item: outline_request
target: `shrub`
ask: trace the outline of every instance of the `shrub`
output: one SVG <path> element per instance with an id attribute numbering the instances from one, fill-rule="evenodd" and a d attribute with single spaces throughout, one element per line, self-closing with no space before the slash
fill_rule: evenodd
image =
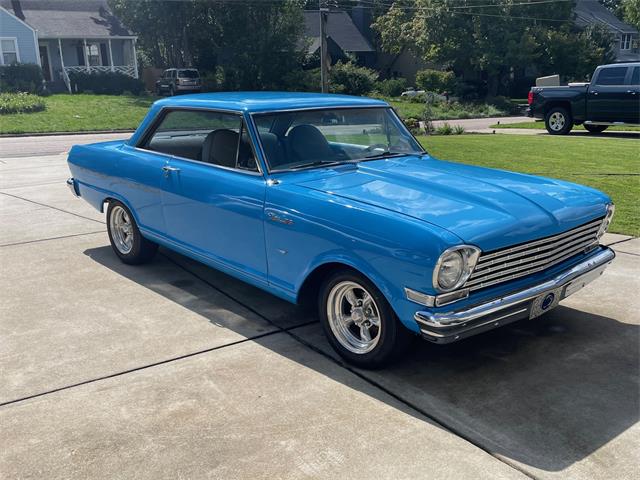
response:
<path id="1" fill-rule="evenodd" d="M 392 97 L 399 97 L 401 93 L 405 91 L 407 87 L 407 80 L 404 78 L 391 78 L 393 79 L 388 79 L 377 82 L 375 86 L 376 91 L 380 93 L 385 96 Z"/>
<path id="2" fill-rule="evenodd" d="M 118 72 L 100 72 L 96 73 L 76 72 L 72 72 L 69 76 L 72 88 L 72 90 L 80 93 L 111 94 L 120 95 L 126 92 L 130 92 L 135 95 L 140 95 L 144 90 L 144 86 L 143 81 Z"/>
<path id="3" fill-rule="evenodd" d="M 464 126 L 460 125 L 455 125 L 453 129 L 453 133 L 457 135 L 463 134 L 465 131 L 465 130 Z"/>
<path id="4" fill-rule="evenodd" d="M 284 89 L 288 91 L 299 91 L 316 92 L 321 90 L 321 85 L 320 68 L 292 70 L 283 77 Z"/>
<path id="5" fill-rule="evenodd" d="M 451 72 L 428 69 L 417 71 L 416 78 L 416 84 L 419 89 L 440 93 L 447 92 L 451 93 L 454 90 L 456 81 L 455 75 Z"/>
<path id="6" fill-rule="evenodd" d="M 0 66 L 0 92 L 18 92 L 39 93 L 43 87 L 43 79 L 42 70 L 40 66 L 35 64 L 13 64 L 11 65 L 4 65 Z"/>
<path id="7" fill-rule="evenodd" d="M 377 79 L 377 73 L 374 71 L 365 67 L 361 67 L 351 62 L 344 63 L 339 62 L 331 68 L 330 75 L 330 88 L 332 92 L 349 94 L 354 95 L 363 95 L 372 91 Z"/>
<path id="8" fill-rule="evenodd" d="M 490 99 L 488 103 L 496 108 L 501 111 L 514 114 L 519 112 L 519 107 L 510 100 L 503 96 L 497 96 Z"/>
<path id="9" fill-rule="evenodd" d="M 0 115 L 18 113 L 29 113 L 45 110 L 45 104 L 44 100 L 37 96 L 29 93 L 0 93 Z"/>
<path id="10" fill-rule="evenodd" d="M 445 123 L 436 129 L 436 133 L 440 134 L 441 135 L 451 135 L 454 131 L 450 124 L 445 122 Z"/>

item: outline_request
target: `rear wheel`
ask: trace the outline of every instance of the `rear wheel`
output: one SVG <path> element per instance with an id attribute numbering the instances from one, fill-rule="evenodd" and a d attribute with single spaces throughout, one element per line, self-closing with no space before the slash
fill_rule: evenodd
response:
<path id="1" fill-rule="evenodd" d="M 364 368 L 380 368 L 397 359 L 399 355 L 407 349 L 413 336 L 400 322 L 382 293 L 366 278 L 354 271 L 344 270 L 331 275 L 324 283 L 320 291 L 319 311 L 322 325 L 329 342 L 336 352 L 348 362 Z"/>
<path id="2" fill-rule="evenodd" d="M 554 107 L 549 110 L 545 116 L 545 126 L 549 134 L 556 135 L 564 135 L 569 133 L 573 126 L 573 121 L 571 115 L 567 109 L 560 107 Z"/>
<path id="3" fill-rule="evenodd" d="M 585 124 L 583 125 L 585 129 L 586 130 L 591 133 L 600 133 L 607 129 L 609 127 L 606 125 L 601 125 Z"/>
<path id="4" fill-rule="evenodd" d="M 123 262 L 127 264 L 141 264 L 150 261 L 156 253 L 158 245 L 142 237 L 132 214 L 126 206 L 120 202 L 116 201 L 110 201 L 107 211 L 107 225 L 109 238 L 114 251 Z"/>

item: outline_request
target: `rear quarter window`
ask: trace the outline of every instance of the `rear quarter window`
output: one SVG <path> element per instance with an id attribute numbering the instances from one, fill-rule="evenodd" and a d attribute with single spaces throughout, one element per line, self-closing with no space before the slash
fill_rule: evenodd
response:
<path id="1" fill-rule="evenodd" d="M 628 67 L 610 67 L 601 69 L 596 80 L 596 85 L 606 86 L 607 85 L 624 85 Z"/>

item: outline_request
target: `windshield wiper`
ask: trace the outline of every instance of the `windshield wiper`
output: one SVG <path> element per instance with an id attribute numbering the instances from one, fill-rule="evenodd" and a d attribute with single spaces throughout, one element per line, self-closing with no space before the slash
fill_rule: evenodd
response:
<path id="1" fill-rule="evenodd" d="M 328 166 L 341 164 L 346 162 L 342 161 L 336 161 L 318 160 L 320 161 L 316 161 L 298 165 L 288 168 L 288 170 L 295 170 L 319 166 Z"/>
<path id="2" fill-rule="evenodd" d="M 383 151 L 383 152 L 370 155 L 363 157 L 364 159 L 385 158 L 399 156 L 406 156 L 411 154 L 409 153 L 403 152 L 399 152 Z"/>

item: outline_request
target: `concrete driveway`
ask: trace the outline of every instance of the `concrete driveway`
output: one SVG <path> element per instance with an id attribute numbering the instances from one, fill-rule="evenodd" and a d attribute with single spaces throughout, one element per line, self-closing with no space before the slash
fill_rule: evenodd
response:
<path id="1" fill-rule="evenodd" d="M 135 267 L 120 264 L 108 245 L 103 216 L 70 194 L 63 182 L 68 175 L 63 152 L 71 144 L 115 137 L 94 135 L 31 139 L 0 139 L 0 370 L 3 377 L 0 392 L 0 468 L 3 478 L 393 478 L 636 478 L 640 461 L 639 394 L 640 361 L 639 240 L 610 234 L 607 238 L 619 256 L 603 277 L 542 318 L 526 321 L 445 348 L 417 342 L 402 363 L 378 372 L 360 371 L 343 365 L 333 356 L 313 315 L 195 262 L 163 249 L 150 265 Z"/>

